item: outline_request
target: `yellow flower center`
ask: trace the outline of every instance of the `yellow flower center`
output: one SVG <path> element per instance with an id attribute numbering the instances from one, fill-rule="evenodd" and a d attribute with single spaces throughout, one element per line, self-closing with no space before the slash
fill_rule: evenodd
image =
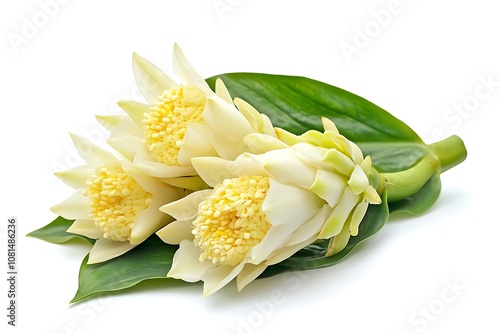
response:
<path id="1" fill-rule="evenodd" d="M 188 86 L 179 86 L 163 92 L 156 104 L 150 108 L 150 112 L 144 113 L 143 123 L 146 127 L 145 142 L 154 158 L 159 162 L 172 166 L 179 166 L 177 157 L 183 141 L 188 125 L 192 123 L 203 123 L 202 115 L 206 102 L 206 95 L 203 91 L 196 87 Z"/>
<path id="2" fill-rule="evenodd" d="M 195 243 L 201 248 L 200 262 L 208 259 L 215 263 L 234 265 L 239 265 L 253 247 L 263 240 L 271 225 L 267 216 L 262 210 L 262 205 L 270 185 L 269 177 L 255 176 L 242 176 L 237 178 L 223 180 L 223 184 L 217 185 L 210 196 L 199 205 L 197 219 L 193 222 L 194 228 L 192 232 L 195 236 Z"/>
<path id="3" fill-rule="evenodd" d="M 96 226 L 102 229 L 104 238 L 115 241 L 125 241 L 130 240 L 131 232 L 138 213 L 147 208 L 152 201 L 152 194 L 144 191 L 138 183 L 127 173 L 123 169 L 119 164 L 112 164 L 96 169 L 95 174 L 87 180 L 84 195 L 90 199 L 91 207 L 90 215 L 94 219 Z"/>

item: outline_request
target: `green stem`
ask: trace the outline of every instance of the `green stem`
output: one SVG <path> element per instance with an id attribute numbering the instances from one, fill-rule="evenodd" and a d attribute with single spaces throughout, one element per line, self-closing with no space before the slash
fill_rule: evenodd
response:
<path id="1" fill-rule="evenodd" d="M 429 148 L 435 153 L 438 158 L 440 162 L 441 168 L 441 173 L 446 171 L 459 164 L 465 160 L 467 156 L 467 152 L 464 144 L 461 138 L 454 135 L 435 143 L 429 145 Z"/>
<path id="2" fill-rule="evenodd" d="M 466 159 L 467 153 L 463 141 L 457 136 L 452 136 L 438 142 L 429 145 L 429 154 L 419 161 L 417 164 L 410 168 L 402 171 L 391 173 L 381 173 L 381 175 L 386 181 L 387 193 L 389 202 L 393 202 L 402 200 L 415 194 L 421 189 L 432 176 L 443 172 L 457 165 Z"/>

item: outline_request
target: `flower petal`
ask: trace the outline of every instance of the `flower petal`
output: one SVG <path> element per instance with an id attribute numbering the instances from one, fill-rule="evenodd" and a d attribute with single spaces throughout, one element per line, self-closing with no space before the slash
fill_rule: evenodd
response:
<path id="1" fill-rule="evenodd" d="M 259 112 L 251 105 L 246 101 L 239 98 L 235 98 L 234 103 L 238 109 L 248 122 L 252 128 L 254 132 L 262 133 L 264 125 L 264 122 Z"/>
<path id="2" fill-rule="evenodd" d="M 242 263 L 235 267 L 231 266 L 220 265 L 216 267 L 211 268 L 206 271 L 204 276 L 202 279 L 204 282 L 204 296 L 207 297 L 214 293 L 223 287 L 227 284 L 234 278 L 238 275 L 243 268 L 246 263 Z"/>
<path id="3" fill-rule="evenodd" d="M 134 52 L 132 61 L 133 65 L 133 70 L 137 86 L 148 103 L 153 104 L 158 100 L 158 98 L 164 91 L 176 86 L 178 85 L 164 73 L 160 69 L 150 62 Z"/>
<path id="4" fill-rule="evenodd" d="M 180 47 L 175 42 L 173 53 L 173 67 L 175 74 L 183 80 L 185 84 L 195 86 L 199 88 L 205 92 L 209 96 L 214 95 L 214 92 L 210 88 L 204 79 L 198 73 L 189 61 L 188 61 Z"/>
<path id="5" fill-rule="evenodd" d="M 176 245 L 180 244 L 183 240 L 193 240 L 193 235 L 191 232 L 193 228 L 192 221 L 193 223 L 193 219 L 188 219 L 190 220 L 186 220 L 180 221 L 178 220 L 171 223 L 162 228 L 156 233 L 165 243 L 169 244 Z"/>
<path id="6" fill-rule="evenodd" d="M 149 105 L 138 102 L 132 101 L 118 101 L 118 105 L 125 111 L 133 122 L 141 129 L 145 128 L 143 122 L 144 114 L 149 112 L 151 107 Z M 160 94 L 161 96 L 161 92 L 157 97 L 157 99 Z"/>
<path id="7" fill-rule="evenodd" d="M 212 190 L 208 189 L 194 192 L 176 201 L 161 206 L 159 210 L 168 214 L 173 217 L 177 220 L 185 220 L 194 219 L 198 212 L 198 207 L 200 203 L 204 200 L 211 194 Z"/>
<path id="8" fill-rule="evenodd" d="M 54 174 L 66 184 L 76 189 L 82 189 L 86 187 L 86 183 L 87 179 L 93 175 L 95 171 L 95 169 L 88 168 L 88 166 L 81 166 L 65 171 L 55 172 Z"/>
<path id="9" fill-rule="evenodd" d="M 332 207 L 337 205 L 341 199 L 345 189 L 347 186 L 347 182 L 346 178 L 334 173 L 319 169 L 316 174 L 314 182 L 309 189 L 323 199 Z"/>
<path id="10" fill-rule="evenodd" d="M 170 277 L 183 280 L 187 282 L 196 282 L 202 279 L 206 273 L 207 270 L 216 266 L 210 261 L 199 262 L 200 251 L 191 240 L 183 240 L 180 244 L 179 249 L 175 252 L 171 268 L 166 277 Z"/>
<path id="11" fill-rule="evenodd" d="M 363 201 L 357 205 L 352 215 L 350 223 L 350 234 L 354 236 L 356 236 L 357 235 L 359 230 L 359 226 L 362 220 L 366 213 L 368 206 L 369 203 L 367 201 Z"/>
<path id="12" fill-rule="evenodd" d="M 350 158 L 343 153 L 335 149 L 330 149 L 326 154 L 324 158 L 325 162 L 330 164 L 337 170 L 341 173 L 349 177 L 354 169 L 355 164 Z"/>
<path id="13" fill-rule="evenodd" d="M 301 249 L 315 241 L 317 239 L 317 235 L 313 235 L 313 236 L 306 240 L 300 243 L 289 246 L 283 247 L 279 249 L 272 253 L 268 260 L 266 262 L 267 265 L 273 265 L 283 261 L 291 256 Z"/>
<path id="14" fill-rule="evenodd" d="M 94 168 L 100 167 L 108 162 L 115 162 L 119 160 L 109 152 L 95 145 L 88 140 L 82 137 L 75 134 L 70 134 L 74 144 L 80 155 L 86 162 L 89 167 Z"/>
<path id="15" fill-rule="evenodd" d="M 325 204 L 312 219 L 303 224 L 294 232 L 292 237 L 286 244 L 286 246 L 290 246 L 302 243 L 310 238 L 315 235 L 318 234 L 326 220 L 332 212 L 332 209 L 329 205 Z"/>
<path id="16" fill-rule="evenodd" d="M 262 156 L 263 167 L 274 179 L 281 183 L 296 185 L 307 189 L 313 184 L 316 174 L 316 169 L 303 163 L 294 150 L 288 149 L 282 149 L 264 153 Z"/>
<path id="17" fill-rule="evenodd" d="M 231 104 L 233 103 L 233 100 L 229 92 L 222 79 L 218 78 L 217 77 L 215 84 L 215 93 L 221 98 L 228 103 Z"/>
<path id="18" fill-rule="evenodd" d="M 300 224 L 314 217 L 321 208 L 324 202 L 320 198 L 310 191 L 295 186 L 280 184 L 271 178 L 269 190 L 262 205 L 262 209 L 267 215 L 272 225 L 275 226 L 283 224 Z"/>
<path id="19" fill-rule="evenodd" d="M 82 235 L 88 237 L 92 239 L 98 239 L 103 237 L 103 233 L 101 229 L 95 225 L 94 220 L 86 219 L 76 219 L 72 224 L 67 230 L 68 233 L 72 233 Z"/>
<path id="20" fill-rule="evenodd" d="M 356 195 L 360 194 L 366 190 L 369 184 L 369 181 L 365 173 L 361 167 L 362 166 L 356 165 L 354 169 L 348 182 L 348 183 L 350 187 Z"/>
<path id="21" fill-rule="evenodd" d="M 255 264 L 247 263 L 238 275 L 237 278 L 237 287 L 238 291 L 240 291 L 247 285 L 254 280 L 266 269 L 268 265 L 264 262 L 256 265 Z"/>
<path id="22" fill-rule="evenodd" d="M 212 145 L 207 139 L 209 135 L 207 134 L 206 127 L 201 124 L 192 124 L 188 126 L 188 127 L 184 136 L 183 143 L 177 157 L 179 162 L 183 166 L 187 166 L 191 165 L 191 158 L 197 157 L 210 156 L 217 156 L 217 152 Z"/>
<path id="23" fill-rule="evenodd" d="M 251 133 L 253 134 L 246 135 L 243 139 L 249 148 L 249 152 L 255 154 L 260 154 L 265 153 L 269 151 L 287 148 L 288 146 L 284 143 L 278 139 L 272 136 L 264 134 L 258 133 Z"/>
<path id="24" fill-rule="evenodd" d="M 58 204 L 51 207 L 50 210 L 56 214 L 65 218 L 66 219 L 89 219 L 90 215 L 90 207 L 88 203 L 87 199 L 84 195 L 79 192 L 73 192 L 68 198 Z"/>
<path id="25" fill-rule="evenodd" d="M 101 238 L 97 240 L 90 251 L 89 256 L 87 263 L 89 264 L 100 263 L 117 257 L 121 255 L 134 248 L 136 246 L 129 243 L 130 242 L 125 242 L 113 241 Z"/>
<path id="26" fill-rule="evenodd" d="M 360 196 L 354 194 L 350 188 L 345 188 L 344 193 L 338 205 L 334 209 L 331 214 L 328 218 L 320 233 L 319 238 L 330 238 L 336 235 L 341 232 L 343 226 L 350 214 L 353 209 L 357 204 Z"/>
<path id="27" fill-rule="evenodd" d="M 340 232 L 332 238 L 331 239 L 329 243 L 327 251 L 326 256 L 330 256 L 338 253 L 343 250 L 348 243 L 350 236 L 351 235 L 349 231 L 350 227 L 350 223 L 346 222 L 343 226 Z"/>

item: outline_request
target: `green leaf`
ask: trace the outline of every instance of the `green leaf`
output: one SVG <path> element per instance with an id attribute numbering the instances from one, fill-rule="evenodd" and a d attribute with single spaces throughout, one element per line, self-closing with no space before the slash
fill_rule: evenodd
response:
<path id="1" fill-rule="evenodd" d="M 155 234 L 134 249 L 116 258 L 102 263 L 94 264 L 87 264 L 88 258 L 88 254 L 84 259 L 81 266 L 79 276 L 79 285 L 78 290 L 71 302 L 77 302 L 81 300 L 100 293 L 120 290 L 129 288 L 143 281 L 155 279 L 174 280 L 172 279 L 167 279 L 166 276 L 171 267 L 173 256 L 178 247 L 166 244 L 159 239 Z"/>
<path id="2" fill-rule="evenodd" d="M 341 133 L 349 139 L 357 143 L 368 142 L 392 142 L 396 141 L 422 143 L 422 141 L 414 131 L 404 123 L 376 105 L 359 96 L 337 87 L 304 77 L 250 73 L 230 73 L 215 76 L 206 80 L 213 89 L 217 78 L 222 78 L 233 98 L 240 98 L 248 102 L 261 112 L 269 116 L 273 124 L 296 134 L 301 134 L 309 130 L 323 131 L 321 120 L 322 115 L 334 121 Z"/>
<path id="3" fill-rule="evenodd" d="M 26 235 L 29 237 L 33 237 L 52 243 L 58 244 L 65 243 L 72 240 L 76 239 L 80 239 L 92 244 L 94 243 L 94 240 L 84 236 L 67 232 L 67 230 L 75 220 L 68 220 L 64 218 L 59 216 L 49 224 Z"/>
<path id="4" fill-rule="evenodd" d="M 376 233 L 382 228 L 389 218 L 389 211 L 385 192 L 382 197 L 384 201 L 379 205 L 370 205 L 359 227 L 359 232 L 357 236 L 351 237 L 346 247 L 340 252 L 334 255 L 327 257 L 325 255 L 327 251 L 329 240 L 322 240 L 304 248 L 286 260 L 276 265 L 268 268 L 262 277 L 268 277 L 290 269 L 297 270 L 313 269 L 331 266 L 344 258 L 360 243 Z"/>
<path id="5" fill-rule="evenodd" d="M 427 145 L 423 144 L 407 142 L 394 142 L 390 143 L 384 142 L 369 142 L 364 143 L 360 143 L 359 146 L 365 156 L 370 155 L 374 167 L 381 173 L 389 173 L 396 172 L 408 169 L 412 167 L 425 156 L 430 154 L 430 151 Z"/>
<path id="6" fill-rule="evenodd" d="M 424 184 L 424 185 L 415 195 L 411 196 L 399 201 L 390 203 L 389 208 L 391 213 L 398 212 L 405 212 L 413 214 L 420 214 L 424 212 L 430 208 L 436 201 L 440 193 L 441 187 L 440 175 L 436 174 Z"/>

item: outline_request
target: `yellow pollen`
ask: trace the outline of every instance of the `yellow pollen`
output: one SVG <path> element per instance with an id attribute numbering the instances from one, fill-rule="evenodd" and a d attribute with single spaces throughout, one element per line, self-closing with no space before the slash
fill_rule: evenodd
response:
<path id="1" fill-rule="evenodd" d="M 178 166 L 178 154 L 183 142 L 187 127 L 192 123 L 203 123 L 202 115 L 206 102 L 206 95 L 203 91 L 196 87 L 190 86 L 178 86 L 164 91 L 155 105 L 151 107 L 149 112 L 144 113 L 143 119 L 143 123 L 146 127 L 145 142 L 150 151 L 153 158 L 162 163 L 172 166 Z"/>
<path id="2" fill-rule="evenodd" d="M 270 185 L 269 177 L 255 176 L 241 176 L 233 179 L 227 179 L 221 184 L 215 186 L 211 195 L 204 201 L 199 204 L 197 217 L 193 223 L 194 227 L 192 232 L 195 237 L 195 242 L 201 249 L 200 261 L 208 260 L 217 263 L 235 266 L 242 262 L 250 250 L 256 245 L 262 241 L 271 226 L 266 213 L 262 211 L 262 205 Z"/>
<path id="3" fill-rule="evenodd" d="M 146 209 L 152 201 L 152 194 L 144 191 L 138 183 L 128 174 L 123 169 L 119 164 L 111 164 L 96 169 L 95 174 L 85 181 L 87 186 L 83 193 L 90 201 L 91 208 L 90 213 L 91 217 L 94 221 L 96 226 L 102 229 L 104 238 L 115 241 L 125 241 L 130 240 L 131 232 L 137 216 L 139 212 Z"/>

